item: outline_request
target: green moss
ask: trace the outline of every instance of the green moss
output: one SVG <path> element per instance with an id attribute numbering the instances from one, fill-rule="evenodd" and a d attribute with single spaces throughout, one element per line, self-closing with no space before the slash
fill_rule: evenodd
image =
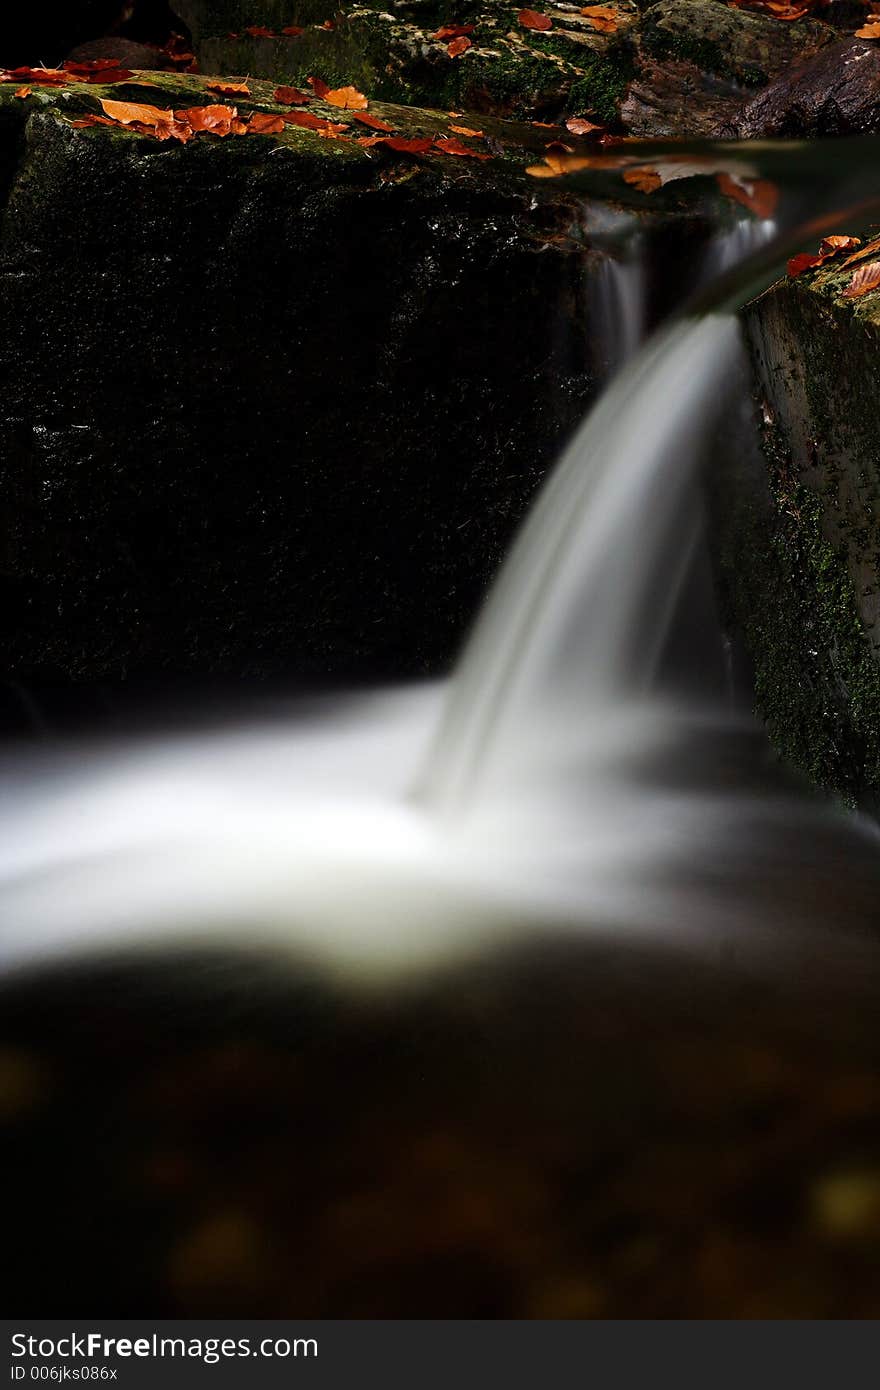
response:
<path id="1" fill-rule="evenodd" d="M 702 71 L 710 73 L 736 81 L 745 86 L 761 87 L 767 84 L 768 75 L 759 65 L 733 59 L 730 55 L 718 42 L 701 34 L 672 31 L 656 25 L 646 25 L 642 35 L 643 49 L 661 61 L 670 59 L 691 62 Z"/>
<path id="2" fill-rule="evenodd" d="M 823 533 L 823 498 L 795 477 L 780 433 L 772 428 L 765 432 L 764 448 L 773 506 L 767 511 L 741 498 L 723 500 L 729 514 L 722 529 L 720 564 L 724 605 L 728 618 L 741 631 L 754 663 L 756 708 L 784 761 L 803 770 L 815 786 L 841 794 L 850 805 L 874 800 L 880 788 L 880 672 L 858 611 L 857 598 L 847 564 L 846 545 L 834 546 Z"/>
<path id="3" fill-rule="evenodd" d="M 609 53 L 605 58 L 594 56 L 580 60 L 579 64 L 584 70 L 584 75 L 573 84 L 568 96 L 567 109 L 576 114 L 591 112 L 603 123 L 611 125 L 616 119 L 629 82 L 633 74 L 630 57 L 622 48 L 613 54 Z"/>

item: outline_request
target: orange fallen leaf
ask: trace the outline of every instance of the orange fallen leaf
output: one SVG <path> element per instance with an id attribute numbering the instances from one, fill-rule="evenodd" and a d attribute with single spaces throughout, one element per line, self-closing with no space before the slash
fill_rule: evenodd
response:
<path id="1" fill-rule="evenodd" d="M 356 112 L 354 116 L 354 120 L 363 125 L 380 132 L 392 133 L 394 128 L 368 112 Z"/>
<path id="2" fill-rule="evenodd" d="M 465 146 L 458 141 L 450 138 L 437 138 L 434 142 L 434 148 L 443 154 L 457 156 L 474 158 L 484 160 L 491 158 L 489 154 Z"/>
<path id="3" fill-rule="evenodd" d="M 274 31 L 264 26 L 249 26 L 244 29 L 244 33 L 251 37 L 272 38 L 276 38 L 280 36 Z"/>
<path id="4" fill-rule="evenodd" d="M 302 27 L 291 25 L 283 28 L 281 32 L 284 36 L 293 38 L 300 37 L 305 31 Z"/>
<path id="5" fill-rule="evenodd" d="M 619 18 L 617 13 L 613 8 L 603 5 L 596 5 L 581 8 L 580 14 L 587 19 L 594 30 L 601 33 L 615 33 L 619 26 Z"/>
<path id="6" fill-rule="evenodd" d="M 370 143 L 379 143 L 396 152 L 414 154 L 424 154 L 430 151 L 433 143 L 431 138 L 416 138 L 410 139 L 399 137 L 374 137 Z"/>
<path id="7" fill-rule="evenodd" d="M 849 235 L 835 235 L 826 236 L 820 244 L 820 253 L 829 257 L 834 256 L 845 250 L 850 250 L 861 245 L 860 239 Z"/>
<path id="8" fill-rule="evenodd" d="M 447 53 L 450 58 L 455 58 L 461 55 L 469 49 L 472 45 L 471 40 L 465 36 L 461 36 L 452 40 L 447 47 Z"/>
<path id="9" fill-rule="evenodd" d="M 779 195 L 778 188 L 769 180 L 749 180 L 721 172 L 715 177 L 721 193 L 732 198 L 752 212 L 756 216 L 764 220 L 771 217 L 777 206 Z"/>
<path id="10" fill-rule="evenodd" d="M 348 129 L 347 123 L 334 123 L 306 111 L 295 110 L 283 113 L 280 117 L 286 124 L 291 124 L 314 131 L 325 136 L 328 132 L 340 132 Z"/>
<path id="11" fill-rule="evenodd" d="M 880 287 L 880 260 L 869 262 L 855 270 L 850 283 L 844 291 L 843 296 L 847 298 L 854 298 L 861 297 Z"/>
<path id="12" fill-rule="evenodd" d="M 583 136 L 589 134 L 594 131 L 602 130 L 603 127 L 584 118 L 576 117 L 570 117 L 565 122 L 565 127 L 571 133 L 578 136 Z"/>
<path id="13" fill-rule="evenodd" d="M 541 13 L 528 9 L 523 9 L 518 14 L 518 22 L 521 27 L 537 31 L 548 31 L 552 29 L 552 21 L 550 17 Z"/>
<path id="14" fill-rule="evenodd" d="M 283 115 L 278 114 L 259 112 L 253 112 L 247 125 L 247 132 L 254 134 L 278 134 L 284 132 L 285 122 Z"/>
<path id="15" fill-rule="evenodd" d="M 475 28 L 474 24 L 459 25 L 453 24 L 443 26 L 431 36 L 436 40 L 446 40 L 469 35 L 473 33 Z"/>
<path id="16" fill-rule="evenodd" d="M 587 168 L 596 167 L 596 161 L 593 157 L 546 153 L 544 164 L 528 167 L 525 172 L 532 177 L 541 178 L 549 178 Z"/>
<path id="17" fill-rule="evenodd" d="M 206 90 L 222 95 L 250 95 L 250 89 L 246 81 L 237 83 L 233 82 L 218 82 L 206 84 Z"/>
<path id="18" fill-rule="evenodd" d="M 101 98 L 101 103 L 104 113 L 114 121 L 124 125 L 138 123 L 149 127 L 174 122 L 174 113 L 170 110 L 164 110 L 150 105 L 115 101 Z"/>
<path id="19" fill-rule="evenodd" d="M 32 88 L 28 86 L 23 86 L 14 93 L 15 98 L 24 99 L 31 95 L 32 92 Z"/>
<path id="20" fill-rule="evenodd" d="M 868 243 L 854 254 L 850 256 L 843 262 L 843 266 L 847 267 L 852 264 L 859 262 L 870 256 L 876 252 L 880 252 L 880 237 L 878 237 Z"/>
<path id="21" fill-rule="evenodd" d="M 72 128 L 87 128 L 95 126 L 117 126 L 118 122 L 107 117 L 94 114 L 90 114 L 86 116 L 71 122 Z"/>
<path id="22" fill-rule="evenodd" d="M 848 235 L 831 235 L 822 240 L 818 253 L 803 252 L 791 258 L 787 265 L 787 271 L 790 278 L 795 278 L 807 270 L 821 265 L 844 251 L 853 249 L 861 244 L 859 239 Z M 848 260 L 844 265 L 850 264 Z"/>
<path id="23" fill-rule="evenodd" d="M 570 154 L 574 153 L 574 147 L 564 143 L 559 140 L 554 140 L 545 146 L 546 151 L 553 153 L 563 153 Z"/>
<path id="24" fill-rule="evenodd" d="M 324 98 L 329 104 L 343 109 L 362 110 L 368 106 L 368 100 L 365 95 L 352 86 L 347 86 L 327 91 L 323 94 Z"/>
<path id="25" fill-rule="evenodd" d="M 453 124 L 449 127 L 452 132 L 472 138 L 484 138 L 484 132 L 480 130 L 474 130 L 470 128 Z"/>
<path id="26" fill-rule="evenodd" d="M 876 22 L 871 22 L 867 23 L 859 29 L 855 31 L 855 37 L 867 39 L 875 39 L 880 38 L 880 21 Z"/>
<path id="27" fill-rule="evenodd" d="M 531 125 L 536 128 L 545 129 L 558 129 L 559 127 L 558 123 L 549 123 L 537 121 L 532 121 Z"/>
<path id="28" fill-rule="evenodd" d="M 625 182 L 639 191 L 648 194 L 653 192 L 662 185 L 661 174 L 655 169 L 645 166 L 625 170 L 622 176 Z"/>
<path id="29" fill-rule="evenodd" d="M 1 73 L 0 78 L 3 82 L 32 83 L 36 85 L 61 85 L 75 80 L 71 73 L 63 69 L 58 69 L 23 67 L 18 67 Z"/>
<path id="30" fill-rule="evenodd" d="M 295 88 L 287 86 L 280 86 L 274 90 L 273 97 L 278 104 L 296 106 L 305 105 L 309 103 L 311 97 Z"/>
<path id="31" fill-rule="evenodd" d="M 188 124 L 193 133 L 209 133 L 222 137 L 231 134 L 231 125 L 238 115 L 237 108 L 224 105 L 206 105 L 175 112 L 178 121 Z"/>

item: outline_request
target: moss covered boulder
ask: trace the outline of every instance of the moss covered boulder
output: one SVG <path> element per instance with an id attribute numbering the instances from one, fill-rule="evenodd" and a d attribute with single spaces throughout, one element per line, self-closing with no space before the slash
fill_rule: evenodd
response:
<path id="1" fill-rule="evenodd" d="M 166 671 L 296 672 L 321 677 L 439 670 L 449 660 L 537 483 L 591 397 L 588 295 L 590 254 L 578 238 L 579 200 L 522 176 L 535 151 L 510 146 L 488 160 L 358 145 L 352 131 L 334 140 L 292 125 L 281 135 L 162 142 L 113 127 L 76 126 L 97 104 L 101 88 L 39 89 L 23 100 L 0 87 L 0 279 L 5 325 L 1 350 L 4 672 L 29 679 L 95 680 Z M 152 73 L 114 90 L 115 97 L 181 108 L 213 100 L 201 78 Z M 408 139 L 450 130 L 442 113 L 376 105 L 370 111 Z M 272 109 L 271 85 L 253 82 L 249 105 Z M 459 137 L 476 151 L 491 154 L 486 138 Z"/>
<path id="2" fill-rule="evenodd" d="M 880 293 L 849 300 L 842 295 L 854 271 L 838 262 L 776 285 L 748 308 L 745 319 L 753 353 L 764 438 L 764 466 L 728 505 L 724 529 L 725 590 L 734 622 L 744 634 L 756 667 L 758 708 L 781 752 L 816 783 L 865 805 L 876 806 L 880 787 L 880 404 L 877 393 L 875 364 L 880 346 Z"/>

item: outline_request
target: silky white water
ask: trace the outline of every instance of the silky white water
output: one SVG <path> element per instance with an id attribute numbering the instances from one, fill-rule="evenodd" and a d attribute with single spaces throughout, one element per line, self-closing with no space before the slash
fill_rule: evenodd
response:
<path id="1" fill-rule="evenodd" d="M 790 924 L 827 920 L 826 882 L 847 855 L 849 882 L 870 881 L 876 856 L 872 830 L 763 777 L 762 747 L 745 716 L 732 716 L 719 702 L 684 698 L 664 676 L 663 656 L 701 534 L 692 478 L 738 360 L 738 328 L 731 317 L 709 316 L 663 332 L 612 384 L 551 476 L 501 573 L 452 681 L 336 702 L 262 727 L 6 756 L 0 817 L 0 947 L 5 968 L 143 944 L 264 943 L 358 981 L 384 980 L 523 933 L 559 931 L 641 937 L 710 948 L 760 939 L 764 945 Z"/>

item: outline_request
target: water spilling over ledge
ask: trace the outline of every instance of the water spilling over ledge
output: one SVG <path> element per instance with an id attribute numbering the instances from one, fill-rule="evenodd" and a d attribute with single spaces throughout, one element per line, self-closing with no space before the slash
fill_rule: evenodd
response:
<path id="1" fill-rule="evenodd" d="M 852 1269 L 873 1259 L 877 1172 L 876 906 L 880 877 L 876 826 L 810 796 L 786 777 L 731 686 L 708 566 L 699 477 L 729 419 L 743 417 L 739 326 L 727 308 L 686 314 L 621 368 L 542 489 L 450 680 L 331 699 L 263 725 L 6 752 L 0 818 L 0 938 L 8 1035 L 1 1074 L 20 1114 L 39 1116 L 20 1149 L 57 1228 L 76 1235 L 78 1195 L 103 1191 L 78 1296 L 162 1311 L 499 1316 L 830 1316 L 877 1310 L 877 1287 L 866 1274 L 852 1302 Z M 107 1153 L 96 1144 L 47 1183 L 38 1095 L 72 1117 L 91 1088 L 112 1125 Z M 113 1253 L 115 1213 L 129 1201 L 155 1223 L 155 1253 L 129 1270 Z M 26 1263 L 19 1296 L 55 1300 L 52 1274 Z M 729 272 L 738 232 L 704 258 Z"/>

